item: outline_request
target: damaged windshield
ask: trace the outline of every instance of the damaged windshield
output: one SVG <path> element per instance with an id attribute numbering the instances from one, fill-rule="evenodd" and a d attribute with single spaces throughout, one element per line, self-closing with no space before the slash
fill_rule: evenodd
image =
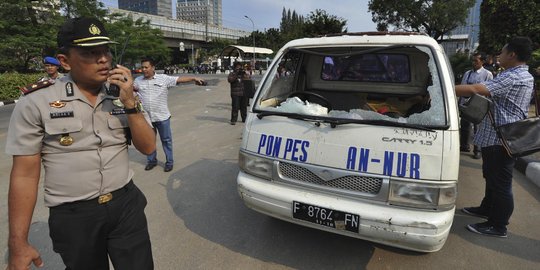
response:
<path id="1" fill-rule="evenodd" d="M 436 64 L 428 47 L 420 46 L 392 46 L 394 47 L 368 48 L 357 47 L 337 48 L 322 48 L 307 50 L 289 50 L 274 66 L 266 78 L 261 91 L 256 100 L 255 112 L 270 111 L 274 114 L 287 113 L 332 119 L 381 120 L 421 126 L 446 126 L 446 121 L 442 88 Z"/>

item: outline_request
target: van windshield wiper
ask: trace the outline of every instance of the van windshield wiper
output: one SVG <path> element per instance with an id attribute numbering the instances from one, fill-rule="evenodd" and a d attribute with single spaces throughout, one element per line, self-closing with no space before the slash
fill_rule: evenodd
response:
<path id="1" fill-rule="evenodd" d="M 351 119 L 326 119 L 322 122 L 329 123 L 333 129 L 339 125 L 356 123 L 357 124 L 364 124 L 379 125 L 390 126 L 403 127 L 428 131 L 434 132 L 434 130 L 430 128 L 423 126 L 415 124 L 397 122 L 385 120 L 371 120 Z"/>
<path id="2" fill-rule="evenodd" d="M 403 127 L 421 130 L 433 132 L 435 131 L 431 128 L 415 124 L 397 122 L 385 120 L 374 120 L 352 119 L 330 119 L 326 117 L 317 116 L 311 115 L 306 115 L 294 113 L 290 113 L 275 111 L 262 111 L 257 114 L 257 118 L 261 119 L 266 116 L 273 116 L 271 115 L 284 116 L 290 118 L 307 121 L 312 121 L 316 122 L 316 125 L 319 126 L 321 122 L 330 124 L 331 128 L 335 128 L 339 125 L 350 124 L 367 124 L 384 126 L 388 126 Z"/>
<path id="3" fill-rule="evenodd" d="M 321 122 L 323 121 L 322 117 L 313 115 L 307 115 L 295 113 L 291 113 L 275 111 L 262 111 L 256 114 L 258 119 L 261 119 L 266 116 L 271 116 L 275 115 L 279 116 L 283 116 L 300 120 L 312 121 Z"/>

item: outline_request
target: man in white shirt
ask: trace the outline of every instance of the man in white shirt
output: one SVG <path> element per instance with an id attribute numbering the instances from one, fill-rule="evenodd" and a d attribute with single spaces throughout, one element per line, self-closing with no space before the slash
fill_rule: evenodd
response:
<path id="1" fill-rule="evenodd" d="M 170 119 L 171 115 L 168 106 L 168 88 L 175 86 L 179 83 L 194 82 L 198 85 L 205 85 L 205 81 L 199 78 L 190 76 L 182 77 L 178 77 L 155 73 L 155 62 L 151 59 L 143 59 L 141 62 L 141 68 L 144 76 L 137 77 L 134 82 L 135 89 L 137 90 L 143 105 L 144 110 L 149 114 L 153 127 L 159 133 L 166 159 L 164 171 L 168 172 L 172 170 L 174 161 L 173 157 L 172 136 L 170 125 Z M 147 156 L 147 164 L 144 170 L 152 170 L 157 164 L 157 150 Z"/>
<path id="2" fill-rule="evenodd" d="M 488 70 L 483 67 L 484 63 L 486 60 L 486 56 L 481 53 L 477 53 L 472 56 L 472 65 L 473 69 L 466 71 L 463 77 L 461 84 L 476 84 L 493 79 L 493 74 Z M 471 135 L 471 125 L 473 128 L 475 134 L 477 130 L 477 126 L 468 121 L 461 117 L 460 132 L 460 150 L 464 152 L 470 152 L 470 147 L 469 143 Z M 481 159 L 480 148 L 476 145 L 474 145 L 473 150 L 473 158 L 477 159 Z M 460 103 L 465 102 L 465 98 L 460 98 Z"/>

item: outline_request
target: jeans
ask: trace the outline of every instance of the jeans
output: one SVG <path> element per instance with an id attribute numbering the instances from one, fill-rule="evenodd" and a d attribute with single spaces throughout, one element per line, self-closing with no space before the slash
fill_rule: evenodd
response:
<path id="1" fill-rule="evenodd" d="M 162 121 L 152 122 L 152 124 L 155 129 L 159 134 L 159 135 L 165 155 L 166 159 L 165 165 L 173 165 L 174 161 L 173 156 L 172 135 L 170 125 L 170 117 L 166 120 Z M 147 164 L 157 164 L 157 149 L 154 152 L 147 156 Z"/>
<path id="2" fill-rule="evenodd" d="M 495 227 L 506 232 L 506 227 L 509 223 L 509 219 L 513 212 L 514 206 L 512 187 L 512 181 L 515 159 L 509 156 L 503 147 L 498 144 L 493 146 L 485 147 L 481 148 L 483 164 L 482 166 L 483 176 L 486 182 L 485 194 L 480 206 L 484 210 L 488 213 L 488 222 Z"/>

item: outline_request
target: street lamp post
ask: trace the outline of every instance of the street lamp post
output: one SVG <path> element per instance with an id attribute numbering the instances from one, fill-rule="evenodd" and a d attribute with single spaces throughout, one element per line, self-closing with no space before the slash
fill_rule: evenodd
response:
<path id="1" fill-rule="evenodd" d="M 255 66 L 255 33 L 254 35 L 255 31 L 254 24 L 253 20 L 248 16 L 246 14 L 244 17 L 250 20 L 252 24 L 253 32 L 252 31 L 253 43 L 253 50 L 252 63 L 253 67 L 252 67 L 254 70 Z"/>

